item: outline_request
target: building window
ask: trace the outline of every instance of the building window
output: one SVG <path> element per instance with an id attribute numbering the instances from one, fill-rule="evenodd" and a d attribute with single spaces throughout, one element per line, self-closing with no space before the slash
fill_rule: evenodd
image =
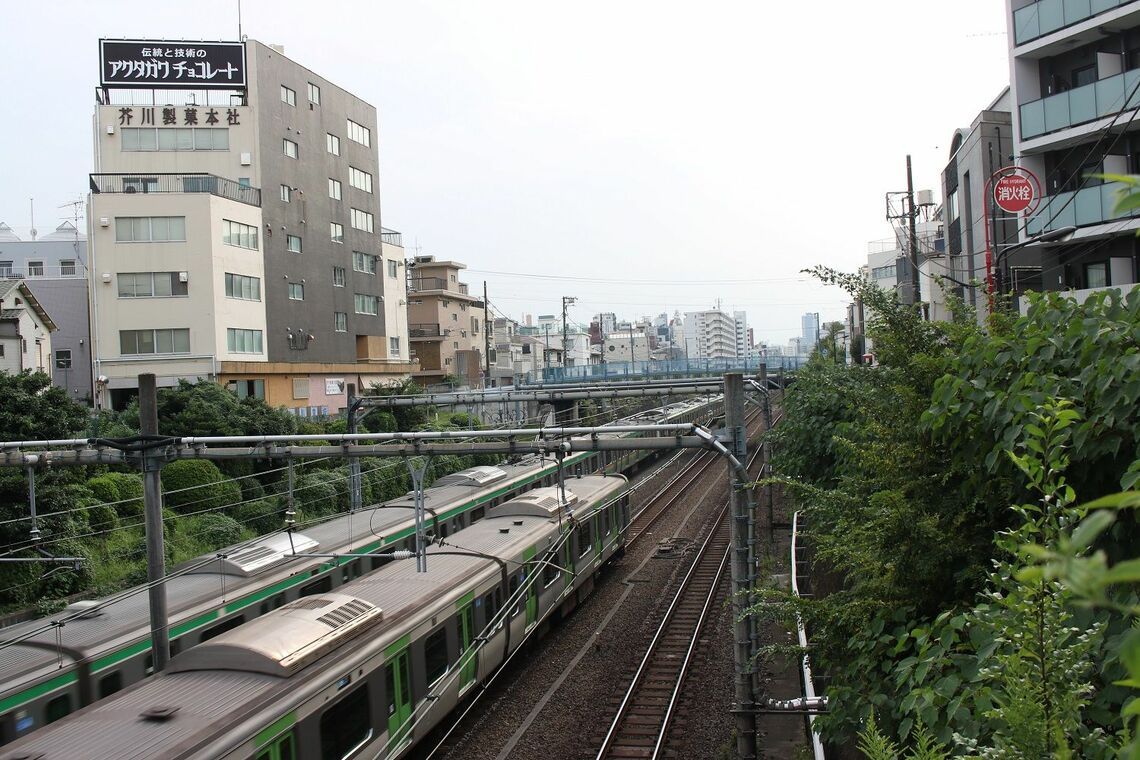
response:
<path id="1" fill-rule="evenodd" d="M 310 389 L 309 378 L 293 378 L 292 382 L 293 390 L 292 394 L 294 399 L 308 399 Z"/>
<path id="2" fill-rule="evenodd" d="M 369 193 L 373 192 L 372 183 L 373 185 L 373 178 L 371 174 L 350 166 L 349 168 L 350 184 L 354 187 Z"/>
<path id="3" fill-rule="evenodd" d="M 343 312 L 334 312 L 334 332 L 347 332 L 347 313 Z"/>
<path id="4" fill-rule="evenodd" d="M 286 239 L 287 241 L 287 251 L 294 253 L 302 253 L 302 240 L 300 236 L 294 235 L 287 235 Z"/>
<path id="5" fill-rule="evenodd" d="M 27 270 L 26 275 L 29 277 L 42 277 L 44 274 L 44 261 L 33 261 L 29 260 L 27 263 Z"/>
<path id="6" fill-rule="evenodd" d="M 76 275 L 76 260 L 60 260 L 60 277 L 72 277 Z"/>
<path id="7" fill-rule="evenodd" d="M 258 231 L 257 227 L 223 219 L 223 244 L 254 250 L 258 250 Z"/>
<path id="8" fill-rule="evenodd" d="M 291 190 L 290 186 L 282 184 L 280 187 L 280 197 L 281 201 L 286 203 L 290 202 L 291 198 Z"/>
<path id="9" fill-rule="evenodd" d="M 472 335 L 478 335 L 480 327 L 480 320 L 476 317 L 471 317 L 472 331 Z"/>
<path id="10" fill-rule="evenodd" d="M 189 329 L 177 329 L 129 330 L 120 331 L 120 351 L 122 355 L 169 354 L 186 354 L 190 352 Z"/>
<path id="11" fill-rule="evenodd" d="M 458 314 L 456 313 L 451 313 L 451 317 L 453 322 L 457 322 L 458 320 Z"/>
<path id="12" fill-rule="evenodd" d="M 263 334 L 261 330 L 231 328 L 227 328 L 227 349 L 233 353 L 263 353 Z"/>
<path id="13" fill-rule="evenodd" d="M 260 379 L 255 380 L 239 380 L 233 383 L 233 389 L 239 399 L 250 397 L 260 399 L 264 399 L 265 395 L 265 381 Z"/>
<path id="14" fill-rule="evenodd" d="M 344 267 L 338 266 L 333 266 L 333 287 L 344 287 L 346 282 L 346 271 Z"/>
<path id="15" fill-rule="evenodd" d="M 341 155 L 340 138 L 330 133 L 326 133 L 326 145 L 328 154 L 337 155 L 337 156 Z"/>
<path id="16" fill-rule="evenodd" d="M 296 92 L 292 89 L 281 84 L 281 100 L 291 106 L 295 106 L 296 102 Z"/>
<path id="17" fill-rule="evenodd" d="M 350 139 L 367 147 L 370 147 L 370 129 L 349 119 L 347 121 L 347 134 Z"/>
<path id="18" fill-rule="evenodd" d="M 0 278 L 9 278 L 13 277 L 13 260 L 5 260 L 0 262 Z"/>
<path id="19" fill-rule="evenodd" d="M 298 144 L 288 139 L 283 139 L 283 151 L 285 156 L 290 158 L 297 159 L 298 157 Z"/>
<path id="20" fill-rule="evenodd" d="M 226 297 L 235 299 L 257 301 L 261 301 L 260 279 L 256 277 L 225 273 L 225 293 Z"/>
<path id="21" fill-rule="evenodd" d="M 361 294 L 357 293 L 355 296 L 355 312 L 359 314 L 374 315 L 378 314 L 378 297 L 374 295 Z"/>
<path id="22" fill-rule="evenodd" d="M 314 104 L 321 104 L 320 93 L 320 87 L 310 82 L 308 85 L 308 100 Z"/>
<path id="23" fill-rule="evenodd" d="M 389 338 L 389 350 L 390 356 L 395 357 L 400 356 L 400 339 L 397 335 Z"/>
<path id="24" fill-rule="evenodd" d="M 330 226 L 330 234 L 332 242 L 343 244 L 344 240 L 344 230 L 343 225 L 331 221 Z"/>
<path id="25" fill-rule="evenodd" d="M 186 241 L 185 228 L 185 217 L 116 217 L 116 242 L 182 242 Z"/>
<path id="26" fill-rule="evenodd" d="M 56 363 L 55 365 L 57 369 L 72 369 L 72 351 L 69 349 L 60 349 L 56 351 Z"/>
<path id="27" fill-rule="evenodd" d="M 373 255 L 361 252 L 353 251 L 353 267 L 354 271 L 375 275 L 377 266 L 377 257 Z"/>
<path id="28" fill-rule="evenodd" d="M 387 272 L 389 277 L 394 278 L 398 277 L 398 265 L 397 261 L 393 260 L 387 260 Z"/>
<path id="29" fill-rule="evenodd" d="M 371 233 L 374 231 L 374 219 L 373 214 L 358 209 L 352 208 L 350 211 L 350 223 L 353 228 Z"/>
<path id="30" fill-rule="evenodd" d="M 229 150 L 228 128 L 170 128 L 166 129 L 146 128 L 121 128 L 121 150 L 125 152 L 148 151 L 190 151 Z"/>
<path id="31" fill-rule="evenodd" d="M 188 285 L 180 272 L 141 272 L 129 273 L 117 274 L 118 288 L 118 296 L 122 298 L 177 297 L 188 295 Z"/>
<path id="32" fill-rule="evenodd" d="M 342 186 L 340 181 L 330 178 L 328 179 L 329 197 L 338 201 L 342 199 Z"/>
<path id="33" fill-rule="evenodd" d="M 288 298 L 291 300 L 304 301 L 304 284 L 302 283 L 288 282 Z"/>
<path id="34" fill-rule="evenodd" d="M 1108 275 L 1108 266 L 1106 262 L 1100 262 L 1085 265 L 1085 288 L 1103 288 L 1109 286 Z"/>

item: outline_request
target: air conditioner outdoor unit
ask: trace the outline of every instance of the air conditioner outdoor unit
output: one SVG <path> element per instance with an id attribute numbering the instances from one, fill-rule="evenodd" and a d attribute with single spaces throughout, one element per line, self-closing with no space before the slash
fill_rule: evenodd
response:
<path id="1" fill-rule="evenodd" d="M 252 161 L 251 152 L 242 152 L 240 155 L 240 164 L 243 166 L 247 166 L 251 165 Z"/>
<path id="2" fill-rule="evenodd" d="M 184 271 L 179 271 L 178 276 L 179 282 L 184 283 L 188 282 L 188 272 Z"/>

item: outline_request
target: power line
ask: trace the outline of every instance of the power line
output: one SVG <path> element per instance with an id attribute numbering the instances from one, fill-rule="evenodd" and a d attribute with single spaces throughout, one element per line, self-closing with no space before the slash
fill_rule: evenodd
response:
<path id="1" fill-rule="evenodd" d="M 759 284 L 789 282 L 809 282 L 810 278 L 801 277 L 773 278 L 749 278 L 714 280 L 646 280 L 580 277 L 576 276 L 497 271 L 493 270 L 467 269 L 469 273 L 489 274 L 501 276 L 525 278 L 529 279 L 611 284 L 619 285 L 642 284 L 664 285 L 669 284 L 683 285 L 704 284 L 731 284 L 744 283 Z"/>

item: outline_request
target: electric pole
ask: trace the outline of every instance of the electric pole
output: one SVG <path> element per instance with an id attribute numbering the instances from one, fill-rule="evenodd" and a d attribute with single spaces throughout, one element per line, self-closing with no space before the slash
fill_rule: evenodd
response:
<path id="1" fill-rule="evenodd" d="M 494 320 L 490 315 L 490 308 L 487 295 L 487 284 L 484 280 L 483 292 L 484 298 L 484 322 L 485 344 L 485 356 L 484 360 L 485 368 L 484 380 L 483 384 L 484 390 L 491 385 L 491 369 L 490 362 L 491 340 L 491 333 Z"/>
<path id="2" fill-rule="evenodd" d="M 563 351 L 563 366 L 568 368 L 569 364 L 567 351 L 568 337 L 568 317 L 567 315 L 568 305 L 575 303 L 577 299 L 573 297 L 562 296 L 562 303 Z"/>
<path id="3" fill-rule="evenodd" d="M 911 156 L 908 154 L 906 158 L 907 184 L 907 214 L 908 218 L 910 258 L 912 269 L 912 278 L 913 300 L 915 307 L 919 308 L 921 303 L 919 274 L 918 245 L 916 227 L 917 210 L 914 199 Z"/>
<path id="4" fill-rule="evenodd" d="M 549 323 L 544 326 L 545 337 L 544 352 L 544 369 L 543 380 L 546 380 L 545 371 L 548 366 L 549 368 Z"/>
<path id="5" fill-rule="evenodd" d="M 142 451 L 144 495 L 144 515 L 147 556 L 147 572 L 150 621 L 152 631 L 151 644 L 154 672 L 160 672 L 165 669 L 169 656 L 169 632 L 165 569 L 163 502 L 160 474 L 163 459 L 149 446 Z M 138 375 L 140 432 L 144 439 L 149 438 L 151 445 L 158 436 L 158 422 L 156 384 L 156 376 L 150 373 Z"/>

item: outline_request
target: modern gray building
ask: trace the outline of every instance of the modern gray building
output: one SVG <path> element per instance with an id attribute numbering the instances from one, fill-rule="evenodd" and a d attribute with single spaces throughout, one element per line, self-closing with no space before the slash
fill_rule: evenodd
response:
<path id="1" fill-rule="evenodd" d="M 1019 241 L 1024 246 L 994 251 L 994 277 L 1000 291 L 1018 293 L 1018 272 L 1033 272 L 1042 289 L 1070 291 L 1078 299 L 1105 288 L 1131 289 L 1138 280 L 1138 238 L 1140 211 L 1115 211 L 1121 184 L 1104 180 L 1103 175 L 1140 173 L 1140 13 L 1140 0 L 1098 0 L 1060 3 L 1053 0 L 1006 0 L 1015 163 L 1038 178 L 1043 196 L 1039 205 L 1019 220 Z"/>
<path id="2" fill-rule="evenodd" d="M 211 379 L 304 416 L 334 414 L 346 405 L 347 385 L 362 387 L 411 374 L 405 322 L 393 308 L 405 306 L 405 277 L 398 233 L 382 230 L 380 219 L 376 108 L 285 56 L 283 48 L 255 42 L 228 43 L 103 40 L 101 44 L 101 80 L 96 111 L 95 158 L 89 221 L 96 401 L 119 407 L 136 393 L 138 373 L 153 372 L 162 386 L 184 379 Z"/>
<path id="3" fill-rule="evenodd" d="M 27 234 L 27 239 L 22 239 L 6 224 L 0 222 L 0 278 L 23 280 L 57 328 L 51 335 L 52 354 L 50 365 L 54 384 L 68 391 L 70 398 L 80 403 L 91 404 L 93 386 L 89 313 L 86 236 L 75 224 L 65 221 L 52 232 L 43 236 Z"/>

